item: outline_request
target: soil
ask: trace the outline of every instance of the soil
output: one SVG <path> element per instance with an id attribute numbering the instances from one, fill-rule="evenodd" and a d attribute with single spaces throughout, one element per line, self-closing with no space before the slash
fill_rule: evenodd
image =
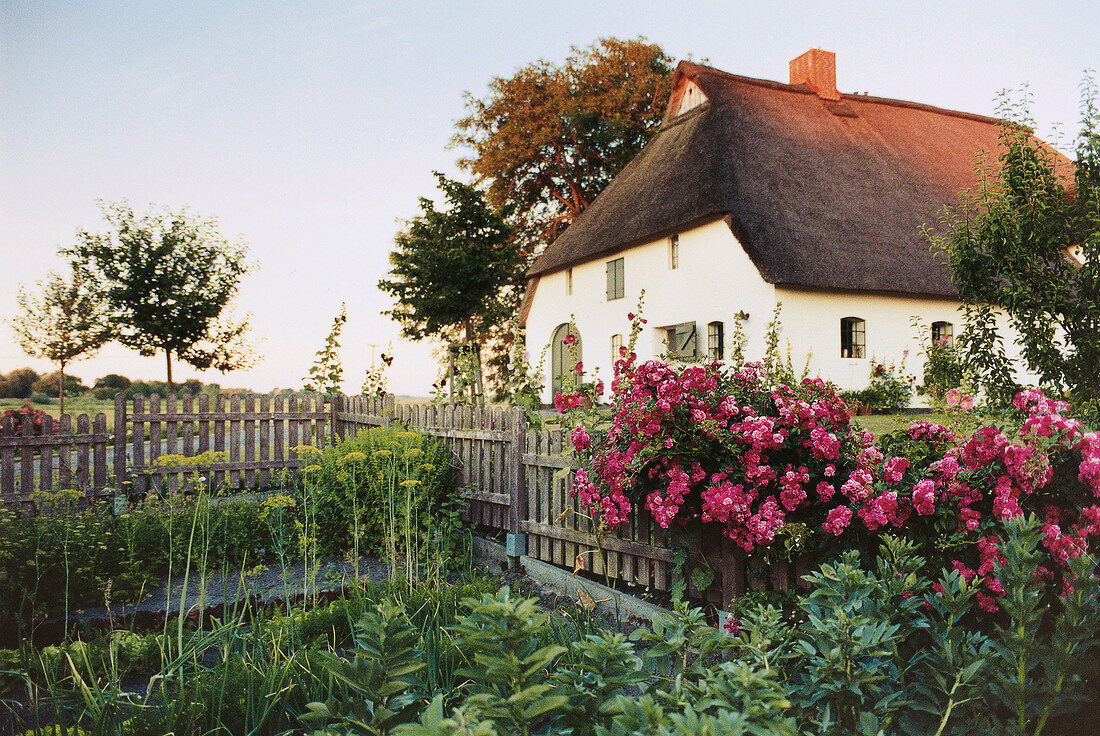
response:
<path id="1" fill-rule="evenodd" d="M 281 605 L 288 601 L 293 604 L 301 601 L 304 573 L 301 563 L 284 566 L 277 563 L 224 575 L 219 571 L 207 574 L 205 578 L 193 570 L 186 579 L 186 595 L 184 595 L 185 576 L 181 574 L 164 578 L 135 602 L 108 606 L 84 607 L 70 612 L 68 633 L 102 631 L 120 628 L 147 630 L 158 628 L 166 615 L 173 616 L 183 610 L 188 617 L 197 621 L 201 613 L 203 620 L 222 616 L 225 610 L 243 604 L 265 606 Z M 316 589 L 321 598 L 328 599 L 339 597 L 355 580 L 354 565 L 346 559 L 322 563 L 316 578 Z M 58 618 L 36 624 L 33 638 L 36 647 L 59 643 L 63 636 L 65 620 Z M 364 556 L 360 561 L 359 576 L 365 582 L 377 583 L 388 579 L 389 570 L 385 562 Z"/>

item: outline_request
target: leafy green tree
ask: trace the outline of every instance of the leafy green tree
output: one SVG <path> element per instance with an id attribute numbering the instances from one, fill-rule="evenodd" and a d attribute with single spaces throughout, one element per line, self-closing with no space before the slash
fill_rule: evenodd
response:
<path id="1" fill-rule="evenodd" d="M 32 369 L 28 367 L 24 367 L 11 371 L 3 376 L 3 386 L 4 392 L 2 396 L 5 398 L 29 398 L 32 392 L 33 384 L 39 379 L 39 375 Z"/>
<path id="2" fill-rule="evenodd" d="M 98 287 L 111 308 L 118 341 L 146 356 L 164 353 L 168 384 L 171 391 L 173 357 L 201 370 L 213 368 L 223 372 L 250 366 L 254 359 L 244 340 L 249 322 L 228 320 L 224 311 L 236 295 L 241 278 L 250 271 L 245 259 L 247 248 L 242 242 L 230 242 L 218 232 L 216 220 L 199 217 L 188 211 L 151 211 L 138 218 L 127 202 L 99 204 L 110 230 L 100 235 L 80 230 L 77 245 L 62 251 L 72 259 L 74 266 Z"/>
<path id="3" fill-rule="evenodd" d="M 583 49 L 575 48 L 561 65 L 541 60 L 519 69 L 511 76 L 490 79 L 488 94 L 480 99 L 466 93 L 467 115 L 457 121 L 452 146 L 466 148 L 473 152 L 458 162 L 480 182 L 488 183 L 487 200 L 496 209 L 512 213 L 508 221 L 516 229 L 517 253 L 506 293 L 512 313 L 516 313 L 525 284 L 525 270 L 533 254 L 563 231 L 645 144 L 660 124 L 670 89 L 672 59 L 657 45 L 640 38 L 631 40 L 604 38 Z M 490 374 L 489 382 L 501 397 L 516 368 L 509 359 L 514 332 L 503 321 L 492 327 L 484 341 Z"/>
<path id="4" fill-rule="evenodd" d="M 119 374 L 108 374 L 97 379 L 93 386 L 93 395 L 98 399 L 111 399 L 117 394 L 126 390 L 131 386 L 131 381 L 126 377 Z"/>
<path id="5" fill-rule="evenodd" d="M 108 374 L 97 379 L 92 387 L 97 389 L 102 388 L 115 389 L 122 391 L 130 387 L 132 381 L 126 377 L 119 374 Z"/>
<path id="6" fill-rule="evenodd" d="M 33 357 L 48 359 L 59 366 L 59 379 L 55 382 L 60 404 L 59 412 L 64 414 L 64 398 L 66 385 L 65 370 L 69 363 L 80 358 L 93 356 L 112 336 L 108 308 L 105 302 L 78 270 L 74 269 L 68 280 L 57 273 L 51 273 L 45 281 L 40 281 L 35 292 L 29 293 L 20 286 L 17 297 L 20 312 L 10 321 L 20 348 Z"/>
<path id="7" fill-rule="evenodd" d="M 530 255 L 530 248 L 550 241 L 586 208 L 596 196 L 645 144 L 660 124 L 670 89 L 671 58 L 658 46 L 642 38 L 626 41 L 606 37 L 583 49 L 575 48 L 561 66 L 542 60 L 526 65 L 509 78 L 495 77 L 489 83 L 489 93 L 483 100 L 466 93 L 467 116 L 457 121 L 452 145 L 471 148 L 474 154 L 459 163 L 481 181 L 489 182 L 488 201 L 499 209 L 510 208 L 515 214 L 515 223 L 527 247 L 522 255 Z"/>
<path id="8" fill-rule="evenodd" d="M 1083 127 L 1078 137 L 1075 161 L 1068 161 L 1034 137 L 1026 100 L 1003 99 L 998 113 L 1003 119 L 998 166 L 979 166 L 979 186 L 965 197 L 965 208 L 949 222 L 950 231 L 937 241 L 948 253 L 955 286 L 963 300 L 981 309 L 995 306 L 1005 311 L 1018 334 L 1024 358 L 1044 383 L 1063 388 L 1075 405 L 1095 415 L 1100 409 L 1100 254 L 1100 119 L 1097 112 L 1095 83 L 1086 76 L 1082 95 Z M 979 345 L 997 347 L 997 338 L 988 334 L 990 322 L 986 308 Z M 986 357 L 970 351 L 970 366 L 980 369 Z M 1002 369 L 1000 383 L 1008 381 Z"/>
<path id="9" fill-rule="evenodd" d="M 386 312 L 402 326 L 402 335 L 411 339 L 458 337 L 468 343 L 479 341 L 494 327 L 504 322 L 510 314 L 511 303 L 506 287 L 514 271 L 517 255 L 517 245 L 504 216 L 489 205 L 483 194 L 472 186 L 451 180 L 436 171 L 435 175 L 448 205 L 445 210 L 437 210 L 434 203 L 425 197 L 420 199 L 421 214 L 408 221 L 406 229 L 395 237 L 395 249 L 391 254 L 391 278 L 379 280 L 379 288 L 395 297 L 396 307 Z"/>
<path id="10" fill-rule="evenodd" d="M 88 389 L 78 377 L 64 374 L 59 370 L 43 375 L 32 387 L 32 392 L 58 395 L 63 404 L 63 396 L 78 396 Z M 62 395 L 62 385 L 65 389 Z"/>

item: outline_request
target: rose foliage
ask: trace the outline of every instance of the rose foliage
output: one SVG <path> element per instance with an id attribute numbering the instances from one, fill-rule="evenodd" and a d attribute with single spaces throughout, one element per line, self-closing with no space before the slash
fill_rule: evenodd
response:
<path id="1" fill-rule="evenodd" d="M 1014 417 L 1003 427 L 986 426 L 960 437 L 943 426 L 914 421 L 907 433 L 886 436 L 876 445 L 874 436 L 850 425 L 848 409 L 833 387 L 815 378 L 793 386 L 770 382 L 759 364 L 750 363 L 736 370 L 718 363 L 677 366 L 654 360 L 635 365 L 635 356 L 624 348 L 612 381 L 613 417 L 607 431 L 593 432 L 581 424 L 571 432 L 572 445 L 584 465 L 575 475 L 574 490 L 584 508 L 607 530 L 627 524 L 641 504 L 662 528 L 697 520 L 723 534 L 747 552 L 768 549 L 785 525 L 801 522 L 812 532 L 811 547 L 859 546 L 885 530 L 908 537 L 970 579 L 981 575 L 985 585 L 978 601 L 986 611 L 996 610 L 995 598 L 1004 594 L 993 573 L 1000 560 L 1005 521 L 1028 513 L 1043 519 L 1048 563 L 1041 572 L 1068 593 L 1073 582 L 1061 575 L 1069 559 L 1082 555 L 1100 530 L 1100 435 L 1066 416 L 1068 407 L 1031 389 L 1016 396 Z"/>

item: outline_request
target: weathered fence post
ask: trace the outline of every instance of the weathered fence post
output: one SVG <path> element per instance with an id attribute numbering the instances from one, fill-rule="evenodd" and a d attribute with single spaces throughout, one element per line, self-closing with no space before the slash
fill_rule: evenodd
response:
<path id="1" fill-rule="evenodd" d="M 329 423 L 329 440 L 328 444 L 335 445 L 344 439 L 344 428 L 341 422 L 340 417 L 341 413 L 345 411 L 345 403 L 346 399 L 343 394 L 334 394 L 330 396 Z"/>
<path id="2" fill-rule="evenodd" d="M 395 398 L 394 394 L 387 392 L 382 399 L 382 427 L 390 427 L 396 415 L 395 406 Z"/>
<path id="3" fill-rule="evenodd" d="M 114 480 L 116 495 L 128 495 L 125 490 L 126 484 L 129 480 L 127 463 L 126 450 L 128 430 L 126 394 L 118 393 L 115 397 L 113 428 L 114 435 L 113 450 Z"/>
<path id="4" fill-rule="evenodd" d="M 525 410 L 521 407 L 513 407 L 508 417 L 508 456 L 505 463 L 507 480 L 509 487 L 508 530 L 506 537 L 506 553 L 509 559 L 509 565 L 513 570 L 520 567 L 520 557 L 527 555 L 526 534 L 520 532 L 520 522 L 527 519 L 527 499 L 523 458 L 527 426 Z"/>

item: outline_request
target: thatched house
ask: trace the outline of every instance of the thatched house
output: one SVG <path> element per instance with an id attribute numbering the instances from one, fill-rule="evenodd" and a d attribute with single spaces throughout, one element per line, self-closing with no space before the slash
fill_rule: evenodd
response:
<path id="1" fill-rule="evenodd" d="M 933 253 L 921 228 L 938 226 L 943 206 L 958 204 L 960 191 L 973 184 L 975 155 L 998 149 L 997 119 L 909 102 L 836 91 L 834 54 L 814 49 L 791 62 L 789 84 L 738 76 L 689 62 L 678 64 L 663 125 L 649 143 L 531 267 L 523 313 L 529 346 L 551 345 L 544 400 L 550 401 L 571 361 L 561 339 L 568 333 L 578 334 L 586 373 L 609 378 L 613 356 L 629 331 L 627 316 L 644 288 L 648 323 L 637 346 L 641 359 L 669 352 L 685 358 L 727 358 L 735 319 L 741 317 L 750 359 L 764 354 L 763 335 L 777 301 L 782 303 L 783 341 L 797 367 L 809 359 L 811 372 L 849 389 L 866 386 L 872 361 L 898 361 L 909 350 L 908 370 L 921 378 L 913 316 L 942 338 L 950 337 L 960 322 L 959 305 L 943 256 Z"/>

